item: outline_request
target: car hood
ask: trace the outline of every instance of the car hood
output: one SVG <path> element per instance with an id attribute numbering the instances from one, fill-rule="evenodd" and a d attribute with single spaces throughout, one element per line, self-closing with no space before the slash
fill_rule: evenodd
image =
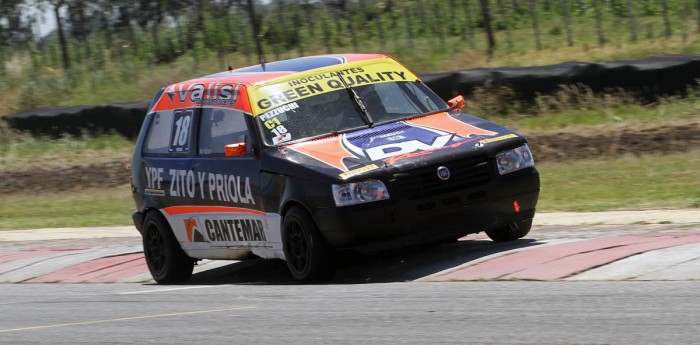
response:
<path id="1" fill-rule="evenodd" d="M 494 156 L 496 152 L 505 148 L 513 148 L 526 142 L 525 138 L 513 131 L 485 120 L 464 114 L 452 115 L 444 112 L 412 119 L 385 124 L 341 134 L 293 144 L 269 151 L 268 162 L 272 163 L 268 169 L 284 174 L 298 175 L 302 174 L 311 178 L 326 176 L 332 180 L 353 180 L 383 171 L 392 173 L 466 156 L 483 155 Z M 280 160 L 295 163 L 291 165 L 281 164 Z"/>

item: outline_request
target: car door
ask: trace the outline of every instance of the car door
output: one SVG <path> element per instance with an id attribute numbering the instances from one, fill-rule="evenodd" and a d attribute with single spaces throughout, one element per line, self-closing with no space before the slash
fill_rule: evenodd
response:
<path id="1" fill-rule="evenodd" d="M 181 109 L 161 111 L 153 114 L 147 135 L 142 148 L 142 168 L 140 180 L 145 181 L 144 196 L 145 207 L 158 209 L 162 211 L 170 207 L 190 204 L 194 195 L 194 187 L 193 180 L 187 178 L 194 151 L 193 143 L 196 108 Z"/>
<path id="2" fill-rule="evenodd" d="M 197 205 L 190 212 L 191 217 L 182 220 L 186 223 L 187 248 L 209 258 L 235 258 L 240 256 L 243 251 L 251 251 L 262 257 L 275 257 L 274 251 L 281 248 L 279 237 L 279 215 L 265 213 L 261 197 L 259 161 L 252 152 L 252 134 L 246 122 L 246 114 L 236 109 L 204 107 L 200 113 L 197 140 L 197 150 L 191 166 L 198 186 Z M 236 155 L 226 155 L 226 145 L 234 145 L 240 149 Z"/>

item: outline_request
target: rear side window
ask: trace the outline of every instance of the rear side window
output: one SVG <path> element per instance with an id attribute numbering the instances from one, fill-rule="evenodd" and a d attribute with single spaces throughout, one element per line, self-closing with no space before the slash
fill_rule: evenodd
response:
<path id="1" fill-rule="evenodd" d="M 152 119 L 148 134 L 145 140 L 143 152 L 146 154 L 159 155 L 164 155 L 176 153 L 188 153 L 191 149 L 192 133 L 194 122 L 194 111 L 190 109 L 168 111 L 155 113 Z"/>
<path id="2" fill-rule="evenodd" d="M 228 109 L 216 109 L 206 108 L 202 110 L 200 127 L 198 151 L 198 155 L 210 155 L 223 156 L 225 152 L 225 145 L 236 143 L 245 142 L 248 131 L 246 125 L 245 116 L 242 112 Z"/>

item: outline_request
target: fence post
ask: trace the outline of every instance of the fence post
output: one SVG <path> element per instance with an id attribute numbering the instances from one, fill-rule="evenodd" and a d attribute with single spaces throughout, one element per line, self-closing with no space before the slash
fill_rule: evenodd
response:
<path id="1" fill-rule="evenodd" d="M 471 7 L 471 0 L 463 0 L 463 6 L 465 11 L 467 28 L 463 32 L 466 36 L 469 46 L 473 48 L 475 45 L 474 29 L 473 22 Z M 699 32 L 700 30 L 700 16 L 699 18 Z M 699 7 L 700 5 L 700 0 L 699 0 Z"/>
<path id="2" fill-rule="evenodd" d="M 506 38 L 506 43 L 509 50 L 513 50 L 513 43 L 511 35 L 510 26 L 510 21 L 509 14 L 506 9 L 503 0 L 497 0 L 498 12 L 505 24 Z"/>
<path id="3" fill-rule="evenodd" d="M 406 19 L 404 22 L 406 23 L 407 36 L 408 36 L 409 45 L 412 45 L 414 36 L 412 24 L 413 20 L 412 19 L 412 12 L 409 6 L 404 10 Z"/>
<path id="4" fill-rule="evenodd" d="M 383 15 L 382 13 L 379 13 L 375 19 L 377 27 L 381 50 L 384 51 L 385 49 L 385 35 L 383 23 L 382 19 Z"/>
<path id="5" fill-rule="evenodd" d="M 349 22 L 348 25 L 351 32 L 351 43 L 353 47 L 354 52 L 359 52 L 359 45 L 357 35 L 358 28 L 356 26 L 356 21 L 355 16 L 351 13 L 350 13 L 348 18 Z"/>
<path id="6" fill-rule="evenodd" d="M 630 34 L 630 41 L 635 42 L 633 41 L 637 41 L 637 25 L 633 10 L 632 4 L 631 0 L 627 0 L 626 2 L 627 6 L 628 18 Z"/>
<path id="7" fill-rule="evenodd" d="M 598 43 L 601 48 L 605 45 L 605 38 L 603 26 L 602 21 L 602 13 L 600 8 L 600 4 L 601 0 L 594 0 L 594 5 L 596 25 L 596 30 L 598 39 Z"/>
<path id="8" fill-rule="evenodd" d="M 242 50 L 242 52 L 245 57 L 246 61 L 246 65 L 251 65 L 252 63 L 250 58 L 251 54 L 249 42 L 249 36 L 247 32 L 247 27 L 245 24 L 246 19 L 244 14 L 238 14 L 238 28 L 240 35 Z M 252 28 L 252 23 L 251 26 Z"/>
<path id="9" fill-rule="evenodd" d="M 331 40 L 331 34 L 329 25 L 326 16 L 324 15 L 322 19 L 322 23 L 323 39 L 324 45 L 328 54 L 332 53 Z"/>
<path id="10" fill-rule="evenodd" d="M 488 52 L 489 56 L 492 56 L 496 47 L 496 43 L 493 31 L 492 25 L 489 5 L 488 0 L 479 0 L 480 5 L 484 21 L 484 27 L 488 42 Z"/>
<path id="11" fill-rule="evenodd" d="M 542 47 L 540 37 L 539 24 L 538 26 L 537 15 L 536 0 L 530 0 L 530 11 L 532 19 L 532 21 L 534 36 L 536 44 L 536 49 L 541 51 Z"/>
<path id="12" fill-rule="evenodd" d="M 699 34 L 700 32 L 700 0 L 696 0 L 697 20 L 697 30 Z"/>
<path id="13" fill-rule="evenodd" d="M 304 12 L 306 19 L 306 23 L 308 26 L 309 30 L 310 38 L 315 39 L 315 22 L 313 16 L 313 5 L 309 4 L 309 0 L 304 0 L 303 5 L 306 9 L 302 8 L 303 13 Z"/>
<path id="14" fill-rule="evenodd" d="M 665 31 L 665 36 L 668 40 L 672 34 L 672 30 L 671 23 L 669 17 L 668 0 L 662 0 L 662 9 L 664 21 Z"/>
<path id="15" fill-rule="evenodd" d="M 444 22 L 441 19 L 442 15 L 440 11 L 440 7 L 438 4 L 434 4 L 433 9 L 434 14 L 435 18 L 433 22 L 434 34 L 437 34 L 439 39 L 440 46 L 443 47 L 445 46 L 445 40 L 443 27 L 442 23 Z"/>
<path id="16" fill-rule="evenodd" d="M 571 25 L 571 21 L 569 11 L 568 0 L 561 0 L 562 12 L 563 19 L 566 32 L 567 40 L 567 44 L 570 48 L 574 45 L 573 41 Z"/>

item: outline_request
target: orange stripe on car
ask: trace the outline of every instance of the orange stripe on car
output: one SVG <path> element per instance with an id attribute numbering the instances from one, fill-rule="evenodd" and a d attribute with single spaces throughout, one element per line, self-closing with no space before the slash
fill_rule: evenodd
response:
<path id="1" fill-rule="evenodd" d="M 250 209 L 234 207 L 214 206 L 174 206 L 163 208 L 163 211 L 169 215 L 175 215 L 195 213 L 247 213 L 259 215 L 266 215 L 266 213 L 261 211 Z"/>
<path id="2" fill-rule="evenodd" d="M 349 170 L 343 162 L 343 158 L 352 158 L 355 156 L 342 146 L 341 141 L 339 136 L 334 136 L 332 137 L 304 142 L 288 146 L 288 148 L 314 158 L 322 162 L 332 166 L 344 172 Z"/>
<path id="3" fill-rule="evenodd" d="M 434 115 L 421 117 L 406 121 L 411 124 L 427 127 L 444 131 L 454 133 L 463 137 L 469 137 L 472 135 L 487 135 L 492 136 L 499 133 L 482 129 L 463 122 L 452 117 L 447 112 Z"/>

